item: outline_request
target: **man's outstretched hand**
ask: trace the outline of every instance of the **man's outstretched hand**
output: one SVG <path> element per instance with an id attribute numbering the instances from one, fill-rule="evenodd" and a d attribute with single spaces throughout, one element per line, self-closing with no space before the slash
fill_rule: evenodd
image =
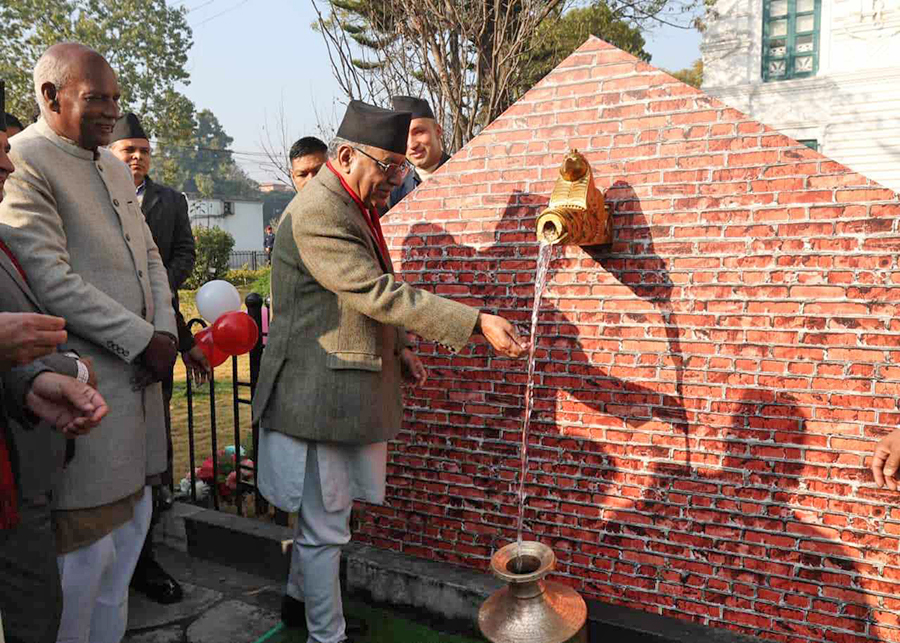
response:
<path id="1" fill-rule="evenodd" d="M 499 354 L 509 357 L 519 357 L 529 346 L 528 342 L 519 337 L 514 326 L 505 319 L 499 316 L 488 314 L 481 312 L 474 331 L 482 334 Z"/>
<path id="2" fill-rule="evenodd" d="M 71 377 L 49 372 L 43 372 L 34 379 L 31 387 L 26 396 L 26 404 L 29 410 L 41 419 L 48 422 L 68 437 L 74 437 L 86 434 L 101 421 L 108 412 L 108 408 L 104 399 L 94 388 Z"/>

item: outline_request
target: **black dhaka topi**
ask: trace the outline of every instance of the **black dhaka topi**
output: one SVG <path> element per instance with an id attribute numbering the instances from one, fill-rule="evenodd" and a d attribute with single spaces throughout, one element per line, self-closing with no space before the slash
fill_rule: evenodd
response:
<path id="1" fill-rule="evenodd" d="M 110 144 L 123 139 L 145 139 L 150 140 L 142 127 L 140 121 L 136 115 L 132 113 L 127 113 L 118 119 L 115 126 L 111 137 Z"/>
<path id="2" fill-rule="evenodd" d="M 428 101 L 424 99 L 407 96 L 393 96 L 392 101 L 394 110 L 399 111 L 406 111 L 411 112 L 413 119 L 420 118 L 436 119 Z"/>
<path id="3" fill-rule="evenodd" d="M 412 117 L 409 112 L 389 110 L 375 106 L 353 99 L 348 106 L 336 136 L 352 142 L 364 145 L 368 145 L 391 152 L 405 155 L 410 121 Z"/>

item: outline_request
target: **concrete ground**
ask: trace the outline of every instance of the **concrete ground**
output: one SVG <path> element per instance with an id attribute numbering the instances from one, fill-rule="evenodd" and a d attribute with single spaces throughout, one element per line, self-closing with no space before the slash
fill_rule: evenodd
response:
<path id="1" fill-rule="evenodd" d="M 253 643 L 280 622 L 279 613 L 283 584 L 212 562 L 191 557 L 186 553 L 164 545 L 156 545 L 156 556 L 161 565 L 181 583 L 185 594 L 184 599 L 177 604 L 166 606 L 155 603 L 132 591 L 129 600 L 128 631 L 123 643 Z"/>

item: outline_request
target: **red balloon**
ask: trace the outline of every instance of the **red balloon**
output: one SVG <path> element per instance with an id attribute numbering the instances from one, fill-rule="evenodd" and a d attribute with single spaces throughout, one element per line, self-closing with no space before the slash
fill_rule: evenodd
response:
<path id="1" fill-rule="evenodd" d="M 206 357 L 211 367 L 217 367 L 227 360 L 228 354 L 215 345 L 211 325 L 203 328 L 194 335 L 195 342 L 199 347 Z"/>
<path id="2" fill-rule="evenodd" d="M 235 311 L 222 314 L 211 327 L 215 345 L 218 349 L 230 355 L 240 355 L 248 352 L 256 345 L 259 334 L 258 328 L 255 322 L 245 311 Z"/>

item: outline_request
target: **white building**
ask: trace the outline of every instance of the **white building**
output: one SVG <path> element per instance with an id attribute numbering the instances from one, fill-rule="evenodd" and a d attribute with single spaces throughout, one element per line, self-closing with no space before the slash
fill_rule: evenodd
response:
<path id="1" fill-rule="evenodd" d="M 892 189 L 900 191 L 900 0 L 717 0 L 718 19 L 711 20 L 701 47 L 704 66 L 703 90 L 735 108 Z"/>
<path id="2" fill-rule="evenodd" d="M 263 201 L 237 197 L 217 198 L 205 198 L 188 195 L 189 215 L 192 226 L 217 227 L 230 233 L 235 240 L 234 251 L 263 251 Z"/>

